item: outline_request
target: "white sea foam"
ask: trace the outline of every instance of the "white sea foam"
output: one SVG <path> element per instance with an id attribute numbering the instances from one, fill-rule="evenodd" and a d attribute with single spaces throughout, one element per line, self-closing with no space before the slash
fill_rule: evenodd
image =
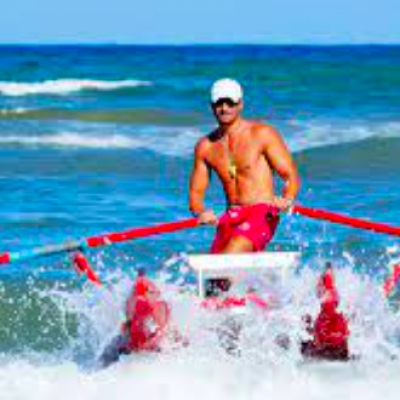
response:
<path id="1" fill-rule="evenodd" d="M 11 96 L 19 96 L 43 94 L 64 95 L 69 93 L 87 90 L 110 91 L 123 88 L 129 88 L 141 86 L 148 86 L 153 84 L 149 81 L 129 80 L 106 81 L 102 80 L 80 79 L 58 79 L 56 80 L 48 80 L 40 82 L 14 82 L 0 81 L 0 94 Z"/>
<path id="2" fill-rule="evenodd" d="M 114 148 L 136 148 L 140 147 L 140 141 L 134 139 L 127 136 L 116 134 L 105 136 L 87 135 L 76 133 L 63 132 L 63 133 L 35 136 L 14 135 L 4 136 L 0 137 L 0 144 L 11 145 L 16 145 L 32 147 L 47 147 L 70 148 L 97 148 L 101 149 Z"/>
<path id="3" fill-rule="evenodd" d="M 291 125 L 293 132 L 287 139 L 290 147 L 292 151 L 297 152 L 308 149 L 333 145 L 338 144 L 350 143 L 362 141 L 371 138 L 400 137 L 400 122 L 358 122 L 354 121 L 328 122 L 316 121 L 302 122 L 292 121 Z"/>
<path id="4" fill-rule="evenodd" d="M 194 301 L 192 295 L 174 290 L 166 294 L 172 301 L 173 318 L 179 329 L 189 336 L 189 346 L 165 353 L 134 355 L 125 358 L 121 362 L 101 371 L 87 372 L 78 368 L 74 363 L 61 360 L 53 363 L 31 363 L 22 358 L 7 361 L 0 367 L 0 392 L 7 394 L 7 399 L 49 400 L 55 398 L 96 399 L 100 400 L 112 398 L 131 399 L 133 395 L 150 400 L 163 398 L 180 400 L 193 399 L 198 400 L 293 399 L 306 400 L 339 398 L 377 400 L 382 398 L 382 392 L 387 400 L 397 399 L 400 386 L 397 370 L 400 366 L 399 360 L 392 360 L 390 354 L 398 353 L 398 346 L 390 346 L 391 341 L 398 332 L 399 323 L 395 312 L 386 307 L 377 283 L 353 273 L 350 266 L 337 271 L 337 281 L 341 298 L 341 307 L 350 317 L 351 349 L 361 356 L 360 360 L 348 363 L 302 363 L 296 344 L 286 352 L 278 349 L 270 339 L 281 328 L 288 333 L 296 331 L 302 313 L 307 312 L 314 314 L 318 308 L 315 296 L 315 285 L 318 275 L 315 271 L 307 269 L 301 273 L 290 276 L 285 289 L 290 293 L 281 310 L 267 314 L 255 313 L 248 314 L 241 336 L 242 355 L 238 357 L 230 356 L 223 351 L 217 339 L 216 328 L 222 319 L 213 316 L 212 312 L 201 310 Z M 79 313 L 94 326 L 99 337 L 108 338 L 114 325 L 118 322 L 118 313 L 122 310 L 128 282 L 125 273 L 123 278 L 103 293 L 91 289 L 80 294 L 69 294 L 63 303 L 67 310 Z M 96 342 L 95 338 L 85 338 L 88 343 Z"/>
<path id="5" fill-rule="evenodd" d="M 157 153 L 175 156 L 190 154 L 195 142 L 201 134 L 198 130 L 177 128 L 176 130 L 159 131 L 158 133 L 148 132 L 139 132 L 135 135 L 131 135 L 115 133 L 94 134 L 92 133 L 87 134 L 76 132 L 62 132 L 53 134 L 37 135 L 32 136 L 24 135 L 8 135 L 0 136 L 0 145 L 34 147 L 46 147 L 80 149 L 137 149 L 141 148 L 157 152 Z"/>
<path id="6" fill-rule="evenodd" d="M 7 134 L 0 135 L 0 145 L 32 147 L 50 147 L 70 149 L 144 149 L 171 156 L 191 156 L 194 147 L 199 138 L 212 129 L 211 127 L 188 128 L 176 127 L 127 127 L 122 128 L 111 126 L 106 130 L 101 124 L 94 126 L 93 131 L 90 124 L 86 124 L 88 131 L 66 131 L 57 133 L 37 135 Z M 400 123 L 392 122 L 386 122 L 370 124 L 366 123 L 351 123 L 347 124 L 323 123 L 316 121 L 312 121 L 305 123 L 297 124 L 291 123 L 291 133 L 282 132 L 289 147 L 295 154 L 304 150 L 340 144 L 355 143 L 368 139 L 379 138 L 400 137 Z M 16 113 L 25 113 L 27 109 L 17 109 Z"/>
<path id="7" fill-rule="evenodd" d="M 22 107 L 18 107 L 16 108 L 4 109 L 0 109 L 0 115 L 5 116 L 19 115 L 24 114 L 30 111 L 30 109 Z"/>
<path id="8" fill-rule="evenodd" d="M 335 365 L 309 366 L 302 369 L 266 369 L 259 365 L 232 360 L 201 360 L 190 357 L 180 360 L 175 357 L 166 359 L 138 359 L 93 375 L 81 373 L 73 364 L 63 364 L 50 367 L 39 367 L 23 363 L 19 363 L 0 369 L 0 389 L 7 400 L 49 400 L 53 399 L 102 400 L 117 398 L 122 400 L 136 398 L 151 400 L 167 399 L 176 400 L 205 400 L 288 399 L 309 400 L 352 399 L 381 400 L 383 392 L 386 400 L 397 400 L 400 387 L 398 372 L 399 364 L 394 363 L 386 367 L 379 366 L 368 371 L 352 366 Z"/>

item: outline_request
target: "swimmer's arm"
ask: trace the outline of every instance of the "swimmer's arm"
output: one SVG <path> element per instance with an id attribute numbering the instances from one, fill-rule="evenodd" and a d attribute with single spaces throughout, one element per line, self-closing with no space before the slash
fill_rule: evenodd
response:
<path id="1" fill-rule="evenodd" d="M 204 202 L 206 189 L 208 188 L 210 180 L 210 169 L 206 161 L 206 157 L 207 145 L 203 138 L 197 145 L 195 149 L 194 159 L 194 163 L 192 171 L 190 180 L 189 199 L 189 205 L 190 211 L 194 214 L 198 215 L 205 211 L 205 207 Z"/>
<path id="2" fill-rule="evenodd" d="M 273 128 L 268 126 L 262 129 L 261 137 L 263 148 L 263 153 L 266 157 L 273 170 L 277 172 L 279 176 L 283 179 L 285 183 L 283 188 L 282 197 L 292 203 L 296 198 L 300 187 L 300 180 L 296 166 L 292 157 L 285 143 L 277 131 Z"/>

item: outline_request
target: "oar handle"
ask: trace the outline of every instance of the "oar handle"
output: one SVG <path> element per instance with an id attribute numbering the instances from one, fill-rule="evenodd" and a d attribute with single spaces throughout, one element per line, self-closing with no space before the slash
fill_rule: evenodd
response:
<path id="1" fill-rule="evenodd" d="M 293 208 L 293 212 L 313 219 L 324 220 L 334 223 L 349 226 L 360 229 L 369 230 L 380 233 L 396 236 L 400 236 L 400 227 L 398 227 L 387 224 L 370 221 L 364 219 L 356 218 L 336 213 L 321 209 L 311 208 L 306 207 L 299 205 L 295 205 Z"/>

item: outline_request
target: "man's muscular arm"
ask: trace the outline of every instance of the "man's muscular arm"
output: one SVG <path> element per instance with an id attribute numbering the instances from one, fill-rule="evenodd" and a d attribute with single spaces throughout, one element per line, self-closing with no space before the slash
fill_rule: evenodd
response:
<path id="1" fill-rule="evenodd" d="M 281 136 L 279 134 L 273 127 L 265 126 L 262 130 L 263 151 L 273 170 L 277 172 L 279 176 L 283 179 L 285 183 L 283 188 L 282 197 L 276 200 L 278 207 L 285 210 L 290 207 L 293 202 L 296 198 L 300 187 L 300 180 L 295 163 Z"/>
<path id="2" fill-rule="evenodd" d="M 213 224 L 217 222 L 217 218 L 212 211 L 206 209 L 204 203 L 206 189 L 208 188 L 210 180 L 210 169 L 206 161 L 206 154 L 208 146 L 206 139 L 202 139 L 196 146 L 195 151 L 193 168 L 190 181 L 189 198 L 189 206 L 190 210 L 193 214 L 198 215 L 201 223 L 209 223 Z"/>

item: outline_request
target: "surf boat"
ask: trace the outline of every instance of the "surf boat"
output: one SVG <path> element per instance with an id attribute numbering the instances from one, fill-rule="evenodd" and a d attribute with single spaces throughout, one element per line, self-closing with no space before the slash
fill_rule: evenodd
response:
<path id="1" fill-rule="evenodd" d="M 193 254 L 188 256 L 188 265 L 194 272 L 196 276 L 197 290 L 197 294 L 200 300 L 205 300 L 216 295 L 215 286 L 221 294 L 221 292 L 228 292 L 231 299 L 235 298 L 236 300 L 232 302 L 231 306 L 240 305 L 245 305 L 247 296 L 260 290 L 260 282 L 268 285 L 273 284 L 280 283 L 285 280 L 286 275 L 291 272 L 300 264 L 301 252 L 291 252 L 272 252 L 252 253 L 230 254 Z"/>

